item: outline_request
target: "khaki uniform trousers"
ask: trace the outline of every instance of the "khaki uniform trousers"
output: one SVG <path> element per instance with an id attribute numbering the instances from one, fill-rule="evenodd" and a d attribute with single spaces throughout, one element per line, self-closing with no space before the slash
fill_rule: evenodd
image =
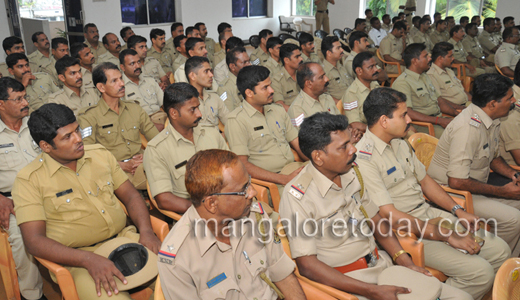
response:
<path id="1" fill-rule="evenodd" d="M 11 246 L 13 257 L 18 275 L 18 280 L 20 292 L 23 297 L 27 299 L 38 299 L 42 297 L 43 289 L 42 291 L 43 284 L 39 269 L 33 256 L 26 252 L 19 226 L 17 224 L 16 217 L 12 214 L 9 215 L 9 229 L 5 231 L 9 234 L 8 240 Z"/>
<path id="2" fill-rule="evenodd" d="M 385 269 L 389 267 L 393 266 L 392 260 L 389 256 L 385 251 L 379 250 L 379 259 L 377 265 L 371 268 L 358 270 L 346 273 L 344 274 L 350 277 L 367 283 L 373 284 L 377 284 L 377 278 L 380 273 Z M 442 288 L 440 299 L 447 300 L 474 300 L 471 296 L 465 292 L 453 287 L 446 284 L 441 284 Z M 354 295 L 360 300 L 369 300 L 365 297 L 358 295 Z"/>
<path id="3" fill-rule="evenodd" d="M 317 12 L 316 13 L 315 17 L 316 21 L 316 30 L 320 30 L 323 24 L 323 30 L 328 33 L 330 34 L 329 16 L 328 13 L 324 12 L 323 13 Z"/>
<path id="4" fill-rule="evenodd" d="M 474 60 L 469 61 L 470 65 L 471 65 L 477 68 L 481 68 L 486 72 L 484 73 L 492 74 L 497 73 L 496 68 L 489 66 L 482 68 L 480 65 L 480 61 L 476 59 L 472 59 Z M 465 71 L 468 72 L 468 70 Z M 472 75 L 471 77 L 473 77 Z"/>

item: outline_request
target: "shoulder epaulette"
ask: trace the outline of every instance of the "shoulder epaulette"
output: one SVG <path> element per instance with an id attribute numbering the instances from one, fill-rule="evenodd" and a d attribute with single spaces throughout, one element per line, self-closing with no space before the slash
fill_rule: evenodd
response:
<path id="1" fill-rule="evenodd" d="M 176 256 L 181 246 L 184 242 L 188 236 L 192 229 L 189 218 L 182 218 L 177 223 L 172 230 L 173 234 L 169 234 L 162 244 L 161 249 L 158 254 L 158 262 L 171 265 L 175 265 Z"/>
<path id="2" fill-rule="evenodd" d="M 308 172 L 307 172 L 303 174 L 290 186 L 289 193 L 297 199 L 300 200 L 302 199 L 305 193 L 313 179 L 312 175 Z"/>

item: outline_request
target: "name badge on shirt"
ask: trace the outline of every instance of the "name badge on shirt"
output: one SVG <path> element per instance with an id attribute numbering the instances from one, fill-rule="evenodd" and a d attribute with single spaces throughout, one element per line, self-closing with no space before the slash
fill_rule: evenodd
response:
<path id="1" fill-rule="evenodd" d="M 228 278 L 227 277 L 226 274 L 223 272 L 212 279 L 206 283 L 209 289 L 210 288 L 211 288 L 219 283 L 223 281 Z"/>
<path id="2" fill-rule="evenodd" d="M 56 197 L 58 197 L 58 198 L 65 195 L 69 194 L 73 192 L 73 189 L 67 189 L 67 190 L 56 193 Z"/>
<path id="3" fill-rule="evenodd" d="M 489 145 L 487 142 L 483 147 L 484 150 L 489 147 Z"/>
<path id="4" fill-rule="evenodd" d="M 389 175 L 396 171 L 396 167 L 394 165 L 393 167 L 387 170 L 387 175 Z"/>
<path id="5" fill-rule="evenodd" d="M 184 160 L 184 161 L 180 163 L 175 166 L 175 169 L 178 169 L 182 167 L 187 164 L 187 160 Z"/>
<path id="6" fill-rule="evenodd" d="M 452 82 L 449 80 L 450 81 L 446 81 L 445 84 L 448 84 Z"/>
<path id="7" fill-rule="evenodd" d="M 256 131 L 264 129 L 264 127 L 262 126 L 257 126 L 259 127 L 254 127 L 254 131 Z"/>
<path id="8" fill-rule="evenodd" d="M 293 92 L 293 90 L 292 90 L 291 90 L 286 93 L 288 94 Z"/>
<path id="9" fill-rule="evenodd" d="M 103 129 L 113 127 L 113 124 L 109 124 L 107 125 L 103 125 L 102 127 Z"/>
<path id="10" fill-rule="evenodd" d="M 14 144 L 12 143 L 7 143 L 9 144 L 4 144 L 0 145 L 0 148 L 14 147 Z"/>
<path id="11" fill-rule="evenodd" d="M 420 91 L 424 89 L 421 87 L 422 88 L 418 88 L 417 91 Z"/>
<path id="12" fill-rule="evenodd" d="M 135 92 L 133 92 L 129 94 L 128 97 L 134 96 L 135 94 Z"/>

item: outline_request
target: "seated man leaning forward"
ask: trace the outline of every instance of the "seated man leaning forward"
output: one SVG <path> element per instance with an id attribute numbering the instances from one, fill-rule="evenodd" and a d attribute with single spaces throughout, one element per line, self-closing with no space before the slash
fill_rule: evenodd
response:
<path id="1" fill-rule="evenodd" d="M 295 266 L 289 257 L 285 254 L 279 238 L 271 228 L 266 228 L 270 218 L 261 204 L 253 201 L 257 191 L 251 186 L 251 178 L 241 161 L 233 152 L 214 149 L 200 151 L 190 158 L 186 167 L 186 186 L 193 204 L 176 224 L 165 239 L 160 251 L 158 267 L 165 299 L 260 299 L 273 300 L 282 298 L 282 294 L 287 299 L 306 299 L 294 273 Z M 257 235 L 263 226 L 266 235 Z"/>
<path id="2" fill-rule="evenodd" d="M 155 253 L 159 252 L 160 242 L 152 231 L 148 210 L 137 191 L 132 185 L 112 154 L 100 145 L 83 145 L 80 128 L 72 111 L 64 105 L 51 103 L 43 106 L 32 114 L 28 124 L 31 135 L 43 152 L 19 172 L 15 180 L 12 191 L 17 221 L 20 227 L 27 251 L 33 255 L 65 266 L 71 272 L 80 299 L 131 299 L 129 293 L 123 292 L 128 281 L 116 267 L 112 261 L 93 252 L 113 238 L 126 237 L 147 247 Z M 134 225 L 126 227 L 127 217 L 118 200 L 124 204 Z"/>
<path id="3" fill-rule="evenodd" d="M 143 163 L 152 196 L 156 199 L 159 208 L 178 213 L 184 213 L 191 205 L 190 196 L 186 190 L 185 181 L 186 163 L 197 151 L 209 149 L 218 149 L 229 150 L 228 146 L 216 127 L 209 124 L 201 124 L 202 114 L 200 110 L 199 94 L 196 88 L 187 83 L 174 83 L 165 89 L 163 106 L 168 115 L 169 125 L 153 139 L 149 142 L 145 151 Z"/>
<path id="4" fill-rule="evenodd" d="M 407 294 L 412 292 L 410 299 L 429 299 L 420 294 L 432 289 L 435 282 L 442 291 L 440 299 L 473 299 L 470 295 L 453 287 L 443 284 L 441 287 L 435 278 L 426 278 L 432 275 L 426 270 L 415 265 L 412 260 L 401 247 L 395 235 L 391 234 L 391 229 L 378 212 L 378 208 L 370 199 L 356 167 L 352 165 L 356 157 L 356 149 L 351 142 L 347 118 L 343 115 L 331 115 L 325 111 L 313 115 L 305 119 L 299 132 L 299 141 L 301 148 L 311 161 L 284 189 L 280 209 L 283 224 L 289 222 L 286 231 L 289 239 L 292 257 L 296 260 L 300 274 L 310 279 L 355 295 L 360 299 L 376 299 L 397 300 L 397 294 Z M 409 286 L 423 280 L 432 281 L 429 286 L 414 286 L 414 290 L 394 285 L 377 285 L 379 275 L 383 272 L 410 272 L 413 278 Z M 382 247 L 380 252 L 377 248 L 375 238 Z M 404 267 L 393 267 L 391 256 L 396 264 Z"/>
<path id="5" fill-rule="evenodd" d="M 495 274 L 504 261 L 510 256 L 510 249 L 504 241 L 481 228 L 477 235 L 485 240 L 485 245 L 480 245 L 472 235 L 450 231 L 430 222 L 430 219 L 442 218 L 445 225 L 458 222 L 474 232 L 478 229 L 478 217 L 468 213 L 449 196 L 426 172 L 424 165 L 418 160 L 410 146 L 402 139 L 409 129 L 411 120 L 407 113 L 405 95 L 390 88 L 381 88 L 371 92 L 364 103 L 363 110 L 368 123 L 368 130 L 357 145 L 359 158 L 357 161 L 366 186 L 375 204 L 379 206 L 381 216 L 388 219 L 395 228 L 408 225 L 412 233 L 422 238 L 426 265 L 442 272 L 449 277 L 445 283 L 465 291 L 475 299 L 481 299 L 489 290 L 493 284 Z M 433 203 L 446 211 L 432 207 L 425 201 L 424 195 Z M 468 253 L 459 252 L 459 248 Z M 454 216 L 446 212 L 451 211 Z"/>

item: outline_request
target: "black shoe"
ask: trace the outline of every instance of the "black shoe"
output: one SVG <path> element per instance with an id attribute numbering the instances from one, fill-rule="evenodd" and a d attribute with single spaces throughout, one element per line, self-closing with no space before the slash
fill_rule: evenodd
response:
<path id="1" fill-rule="evenodd" d="M 42 294 L 42 297 L 38 299 L 35 300 L 49 300 L 45 297 L 46 296 Z M 21 300 L 29 300 L 25 298 L 21 295 L 20 294 Z"/>

